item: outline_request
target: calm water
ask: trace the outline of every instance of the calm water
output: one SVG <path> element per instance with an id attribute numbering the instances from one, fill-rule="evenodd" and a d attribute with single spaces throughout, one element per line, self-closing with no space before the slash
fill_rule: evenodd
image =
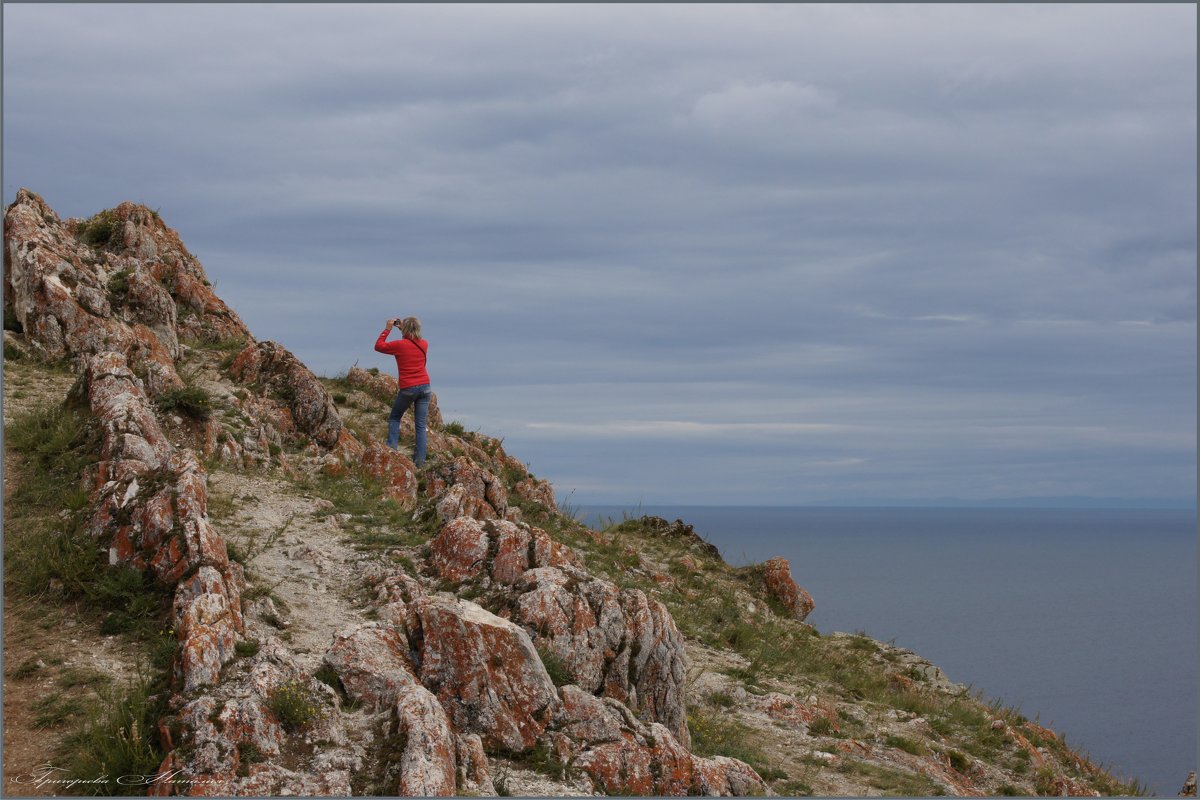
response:
<path id="1" fill-rule="evenodd" d="M 641 507 L 635 512 L 683 519 L 719 548 L 727 561 L 740 565 L 782 555 L 790 560 L 795 579 L 813 595 L 817 607 L 808 620 L 823 632 L 859 630 L 912 649 L 941 667 L 952 680 L 969 684 L 1066 734 L 1068 742 L 1125 777 L 1136 777 L 1158 796 L 1175 796 L 1197 759 L 1197 576 L 1195 511 L 1165 510 L 687 507 Z M 584 506 L 584 513 L 621 519 L 621 507 Z"/>

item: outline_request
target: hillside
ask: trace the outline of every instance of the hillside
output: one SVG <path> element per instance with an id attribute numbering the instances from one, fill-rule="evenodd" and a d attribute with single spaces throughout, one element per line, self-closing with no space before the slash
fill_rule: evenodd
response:
<path id="1" fill-rule="evenodd" d="M 153 210 L 129 202 L 85 220 L 62 220 L 35 194 L 23 189 L 5 213 L 5 781 L 23 792 L 79 791 L 227 795 L 880 795 L 1072 795 L 1137 793 L 1067 746 L 1062 736 L 1006 708 L 981 700 L 914 653 L 859 635 L 821 634 L 803 621 L 814 605 L 783 559 L 735 569 L 683 522 L 641 517 L 592 530 L 558 509 L 552 487 L 506 451 L 502 441 L 430 413 L 429 460 L 422 469 L 382 444 L 395 380 L 377 371 L 352 368 L 339 377 L 317 377 L 280 343 L 257 339 L 214 293 L 202 266 Z M 413 440 L 409 414 L 401 443 Z"/>

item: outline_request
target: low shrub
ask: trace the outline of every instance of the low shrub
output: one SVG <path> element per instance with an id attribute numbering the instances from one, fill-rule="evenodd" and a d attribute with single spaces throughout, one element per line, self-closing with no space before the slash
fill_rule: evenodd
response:
<path id="1" fill-rule="evenodd" d="M 179 413 L 200 421 L 208 420 L 211 416 L 213 409 L 211 397 L 207 390 L 195 385 L 187 385 L 180 388 L 168 390 L 159 396 L 156 401 L 156 405 L 162 413 Z"/>
<path id="2" fill-rule="evenodd" d="M 84 243 L 94 247 L 100 247 L 110 243 L 122 224 L 120 220 L 112 210 L 105 210 L 80 223 L 76 230 L 77 237 Z"/>
<path id="3" fill-rule="evenodd" d="M 692 753 L 704 757 L 719 755 L 736 758 L 747 763 L 761 775 L 769 774 L 779 777 L 777 769 L 771 765 L 765 752 L 756 744 L 754 731 L 746 725 L 728 717 L 724 712 L 708 712 L 698 707 L 690 707 L 687 712 L 687 720 L 692 742 Z"/>
<path id="4" fill-rule="evenodd" d="M 816 716 L 808 725 L 808 731 L 811 735 L 822 736 L 834 735 L 834 724 L 828 717 L 822 716 Z"/>
<path id="5" fill-rule="evenodd" d="M 267 706 L 273 712 L 285 729 L 292 731 L 300 730 L 321 717 L 323 713 L 321 698 L 301 680 L 292 680 L 276 686 L 269 694 Z"/>
<path id="6" fill-rule="evenodd" d="M 249 639 L 235 642 L 235 652 L 238 657 L 251 657 L 257 654 L 260 648 L 260 644 L 258 640 L 254 639 Z"/>
<path id="7" fill-rule="evenodd" d="M 110 277 L 108 281 L 107 286 L 110 302 L 119 306 L 124 304 L 128 297 L 129 287 L 129 277 L 133 272 L 129 269 L 124 269 L 117 272 Z"/>

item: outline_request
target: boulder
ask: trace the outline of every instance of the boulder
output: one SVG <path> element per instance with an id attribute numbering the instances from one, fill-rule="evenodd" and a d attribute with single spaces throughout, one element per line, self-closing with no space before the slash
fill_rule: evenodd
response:
<path id="1" fill-rule="evenodd" d="M 657 723 L 646 724 L 636 719 L 629 709 L 613 699 L 600 700 L 575 687 L 566 686 L 561 689 L 562 705 L 545 740 L 556 735 L 565 735 L 571 763 L 590 777 L 597 788 L 610 795 L 673 796 L 696 795 L 723 796 L 768 794 L 766 784 L 749 765 L 735 759 L 721 757 L 701 758 L 690 753 L 666 727 Z"/>
<path id="2" fill-rule="evenodd" d="M 371 708 L 384 708 L 393 705 L 404 691 L 415 685 L 419 685 L 409 654 L 408 642 L 401 630 L 392 625 L 376 623 L 366 623 L 335 634 L 333 643 L 324 655 L 324 662 L 336 672 L 348 696 Z"/>
<path id="3" fill-rule="evenodd" d="M 487 570 L 489 553 L 490 537 L 488 532 L 479 521 L 469 517 L 459 517 L 445 524 L 430 544 L 430 564 L 439 576 L 445 580 L 459 583 L 474 577 Z"/>
<path id="4" fill-rule="evenodd" d="M 791 576 L 790 565 L 785 558 L 777 557 L 764 562 L 761 566 L 762 579 L 766 590 L 770 596 L 779 602 L 790 615 L 799 620 L 804 620 L 816 605 L 807 591 L 797 585 Z"/>
<path id="5" fill-rule="evenodd" d="M 380 443 L 373 443 L 365 449 L 360 463 L 365 473 L 383 484 L 385 495 L 392 499 L 403 508 L 410 509 L 416 506 L 418 498 L 418 489 L 417 468 L 410 458 Z"/>
<path id="6" fill-rule="evenodd" d="M 484 574 L 499 584 L 517 584 L 528 569 L 544 566 L 582 565 L 575 553 L 569 548 L 552 540 L 543 530 L 519 523 L 491 519 L 482 521 L 469 517 L 458 517 L 445 524 L 431 543 L 430 565 L 441 578 L 454 582 L 461 582 Z"/>
<path id="7" fill-rule="evenodd" d="M 420 625 L 417 647 L 420 679 L 437 696 L 459 732 L 479 734 L 486 747 L 517 753 L 531 749 L 558 707 L 558 694 L 526 632 L 515 624 L 494 615 L 474 603 L 441 595 L 417 599 L 414 611 Z"/>

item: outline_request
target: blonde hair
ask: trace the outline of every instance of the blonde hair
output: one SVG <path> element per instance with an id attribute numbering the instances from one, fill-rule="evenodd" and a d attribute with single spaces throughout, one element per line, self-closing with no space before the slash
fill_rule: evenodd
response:
<path id="1" fill-rule="evenodd" d="M 401 329 L 404 337 L 415 341 L 421 339 L 421 324 L 418 318 L 414 317 L 406 317 L 401 322 Z"/>

